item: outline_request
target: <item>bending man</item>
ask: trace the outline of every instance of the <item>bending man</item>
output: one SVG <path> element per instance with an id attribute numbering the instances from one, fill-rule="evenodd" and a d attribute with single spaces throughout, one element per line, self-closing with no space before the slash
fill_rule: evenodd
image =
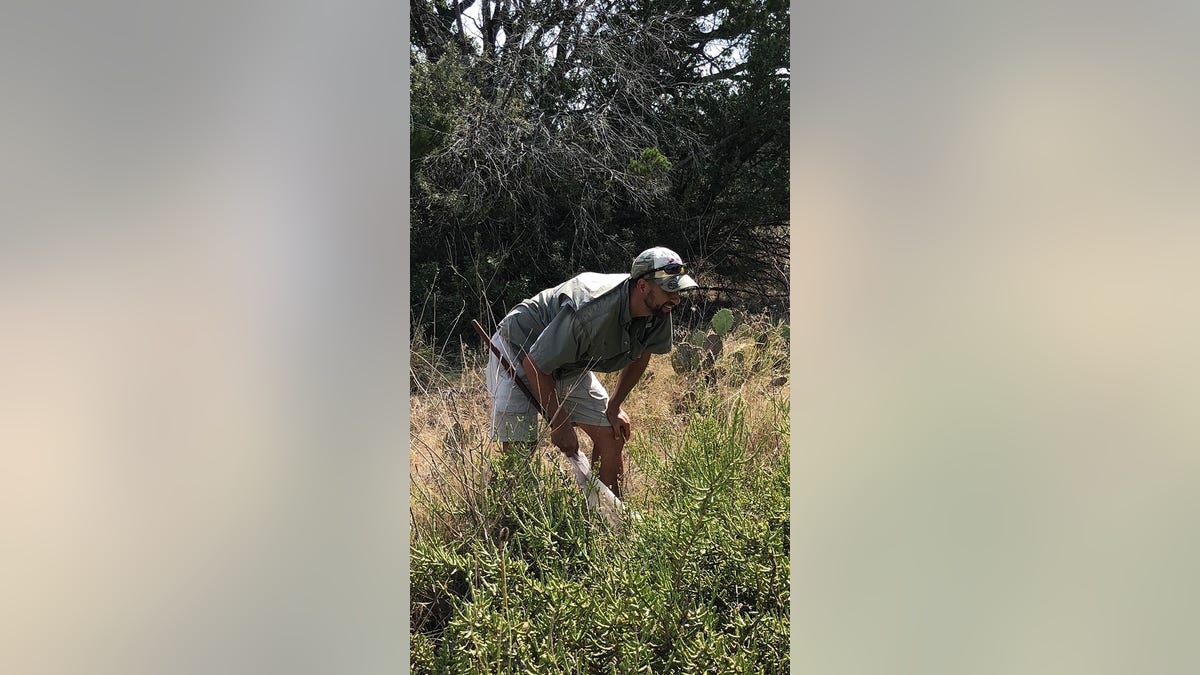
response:
<path id="1" fill-rule="evenodd" d="M 680 304 L 680 293 L 697 287 L 681 258 L 668 248 L 656 247 L 642 252 L 634 260 L 629 274 L 583 273 L 523 301 L 502 319 L 492 339 L 528 383 L 551 421 L 551 442 L 570 457 L 580 449 L 576 426 L 590 437 L 593 444 L 593 462 L 599 460 L 599 479 L 619 497 L 624 444 L 632 435 L 632 422 L 621 406 L 646 369 L 651 353 L 668 354 L 672 345 L 671 311 Z M 494 439 L 502 441 L 507 452 L 512 442 L 535 443 L 539 418 L 531 403 L 505 374 L 493 354 L 488 364 L 487 381 L 492 400 L 491 432 Z M 611 397 L 593 372 L 620 372 Z"/>

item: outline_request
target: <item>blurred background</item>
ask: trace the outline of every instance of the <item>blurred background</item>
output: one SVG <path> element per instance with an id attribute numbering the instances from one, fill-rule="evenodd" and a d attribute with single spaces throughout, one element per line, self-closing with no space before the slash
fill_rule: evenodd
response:
<path id="1" fill-rule="evenodd" d="M 4 457 L 0 474 L 0 671 L 8 673 L 395 672 L 403 663 L 405 473 L 406 224 L 403 9 L 378 3 L 183 3 L 23 3 L 7 6 L 0 30 L 0 177 L 0 450 Z"/>
<path id="2" fill-rule="evenodd" d="M 0 671 L 18 673 L 390 672 L 404 669 L 408 307 L 407 6 L 253 2 L 159 7 L 113 2 L 72 5 L 10 2 L 0 29 L 0 186 L 0 553 Z M 794 659 L 802 673 L 1195 673 L 1200 661 L 1190 630 L 1198 621 L 1197 373 L 1198 135 L 1196 11 L 1188 2 L 1123 7 L 1077 3 L 812 4 L 791 10 L 791 137 Z"/>
<path id="3" fill-rule="evenodd" d="M 1196 6 L 1182 3 L 926 3 L 812 3 L 793 12 L 794 114 L 792 119 L 794 659 L 801 673 L 1191 673 L 1200 668 L 1200 653 L 1190 635 L 1200 622 L 1200 590 L 1191 571 L 1200 566 L 1200 429 L 1194 412 L 1200 388 L 1200 226 L 1200 137 Z"/>

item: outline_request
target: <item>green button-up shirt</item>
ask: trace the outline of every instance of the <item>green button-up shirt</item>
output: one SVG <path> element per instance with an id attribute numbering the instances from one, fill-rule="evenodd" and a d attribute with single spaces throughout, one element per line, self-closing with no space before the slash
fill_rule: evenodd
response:
<path id="1" fill-rule="evenodd" d="M 499 334 L 511 344 L 519 360 L 527 353 L 542 372 L 552 373 L 586 370 L 612 372 L 619 370 L 640 357 L 644 351 L 662 354 L 669 353 L 671 348 L 671 317 L 631 317 L 629 309 L 629 274 L 583 273 L 520 303 L 499 324 Z"/>

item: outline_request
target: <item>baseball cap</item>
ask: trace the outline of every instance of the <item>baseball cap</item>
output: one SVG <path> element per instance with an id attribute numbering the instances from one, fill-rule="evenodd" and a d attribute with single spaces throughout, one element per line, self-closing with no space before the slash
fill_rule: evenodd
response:
<path id="1" fill-rule="evenodd" d="M 642 252 L 634 260 L 631 268 L 630 277 L 634 280 L 644 277 L 648 277 L 667 291 L 672 292 L 690 290 L 699 286 L 694 279 L 687 274 L 688 267 L 677 253 L 664 247 L 653 247 Z"/>

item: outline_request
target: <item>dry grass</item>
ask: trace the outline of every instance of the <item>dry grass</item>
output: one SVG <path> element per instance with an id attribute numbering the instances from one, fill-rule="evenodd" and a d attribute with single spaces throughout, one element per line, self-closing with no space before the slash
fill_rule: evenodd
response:
<path id="1" fill-rule="evenodd" d="M 676 374 L 667 355 L 653 355 L 648 369 L 623 406 L 633 422 L 634 435 L 626 452 L 623 488 L 626 499 L 636 500 L 647 486 L 635 458 L 646 453 L 665 455 L 664 440 L 681 438 L 697 406 L 697 395 L 715 396 L 730 404 L 742 400 L 753 442 L 786 443 L 787 407 L 791 381 L 778 382 L 787 376 L 786 341 L 765 318 L 751 318 L 726 335 L 722 354 L 710 368 Z M 499 444 L 489 440 L 488 428 L 490 405 L 484 378 L 485 352 L 462 353 L 466 367 L 456 373 L 441 374 L 430 369 L 416 382 L 411 400 L 410 461 L 414 523 L 429 521 L 428 496 L 463 498 L 486 482 L 488 462 L 499 453 Z M 566 471 L 542 424 L 535 458 L 554 463 Z M 617 373 L 599 373 L 600 378 L 610 393 L 615 387 Z M 580 433 L 581 449 L 590 457 L 590 439 Z M 426 362 L 438 361 L 425 355 Z"/>
<path id="2" fill-rule="evenodd" d="M 503 452 L 487 438 L 489 409 L 482 371 L 483 353 L 464 355 L 466 367 L 452 376 L 416 377 L 412 406 L 412 505 L 410 638 L 413 672 L 719 672 L 742 673 L 787 672 L 789 665 L 789 544 L 788 394 L 785 332 L 763 320 L 745 322 L 725 338 L 721 356 L 700 369 L 676 373 L 669 356 L 657 356 L 625 405 L 636 431 L 625 452 L 624 497 L 643 517 L 612 528 L 586 506 L 560 454 L 548 442 L 546 429 L 532 458 Z M 601 376 L 611 391 L 617 374 Z"/>

